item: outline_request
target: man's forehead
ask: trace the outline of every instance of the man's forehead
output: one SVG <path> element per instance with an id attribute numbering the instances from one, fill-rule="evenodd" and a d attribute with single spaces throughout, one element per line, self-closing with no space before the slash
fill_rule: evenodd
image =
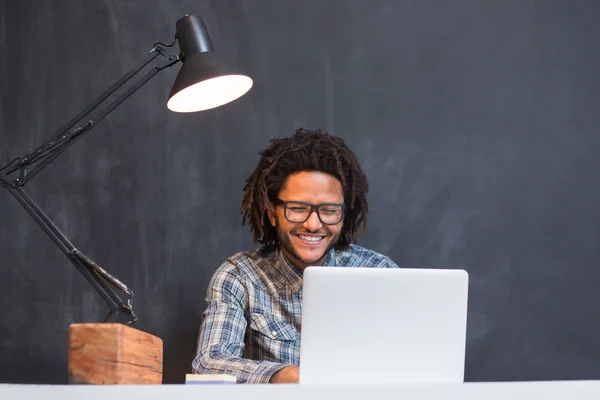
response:
<path id="1" fill-rule="evenodd" d="M 312 171 L 297 173 L 289 176 L 282 188 L 279 194 L 282 200 L 294 200 L 308 202 L 313 204 L 331 202 L 343 202 L 343 191 L 341 183 L 337 178 L 325 173 Z"/>

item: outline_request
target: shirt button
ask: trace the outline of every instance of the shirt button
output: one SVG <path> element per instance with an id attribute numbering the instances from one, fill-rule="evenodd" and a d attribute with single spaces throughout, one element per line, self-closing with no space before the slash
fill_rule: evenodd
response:
<path id="1" fill-rule="evenodd" d="M 274 331 L 270 334 L 274 337 L 278 334 L 276 333 L 278 332 Z"/>

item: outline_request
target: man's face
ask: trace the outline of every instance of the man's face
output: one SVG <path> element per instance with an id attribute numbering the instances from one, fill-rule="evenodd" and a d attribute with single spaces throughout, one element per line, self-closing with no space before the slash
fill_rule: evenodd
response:
<path id="1" fill-rule="evenodd" d="M 323 265 L 329 251 L 335 244 L 340 236 L 343 224 L 343 220 L 334 225 L 326 225 L 321 222 L 316 211 L 312 212 L 306 221 L 301 223 L 290 222 L 285 217 L 283 205 L 273 205 L 274 209 L 269 211 L 269 218 L 276 231 L 277 239 L 286 257 L 295 265 L 302 269 L 312 265 Z M 315 172 L 300 172 L 289 176 L 278 196 L 281 201 L 298 201 L 313 204 L 331 203 L 344 204 L 342 184 L 334 177 L 325 173 Z"/>

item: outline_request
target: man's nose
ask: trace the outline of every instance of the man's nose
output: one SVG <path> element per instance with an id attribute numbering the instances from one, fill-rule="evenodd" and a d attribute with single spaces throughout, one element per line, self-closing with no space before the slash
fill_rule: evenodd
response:
<path id="1" fill-rule="evenodd" d="M 303 224 L 306 229 L 311 231 L 315 231 L 321 229 L 322 225 L 322 224 L 317 213 L 317 211 L 313 210 L 306 221 Z"/>

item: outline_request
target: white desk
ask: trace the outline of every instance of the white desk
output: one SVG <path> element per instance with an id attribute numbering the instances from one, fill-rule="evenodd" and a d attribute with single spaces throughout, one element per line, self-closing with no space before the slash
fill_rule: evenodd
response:
<path id="1" fill-rule="evenodd" d="M 348 400 L 356 399 L 365 400 L 435 400 L 439 399 L 448 400 L 454 399 L 459 400 L 559 400 L 600 399 L 600 381 L 557 381 L 551 382 L 470 383 L 450 385 L 392 385 L 388 386 L 346 385 L 340 386 L 280 385 L 163 385 L 131 386 L 127 385 L 111 386 L 30 385 L 0 384 L 0 400 L 28 400 L 33 399 L 56 400 L 74 399 L 99 400 L 138 399 L 149 400 L 161 399 L 178 400 L 223 400 L 227 399 L 260 400 L 333 400 L 337 399 Z"/>

